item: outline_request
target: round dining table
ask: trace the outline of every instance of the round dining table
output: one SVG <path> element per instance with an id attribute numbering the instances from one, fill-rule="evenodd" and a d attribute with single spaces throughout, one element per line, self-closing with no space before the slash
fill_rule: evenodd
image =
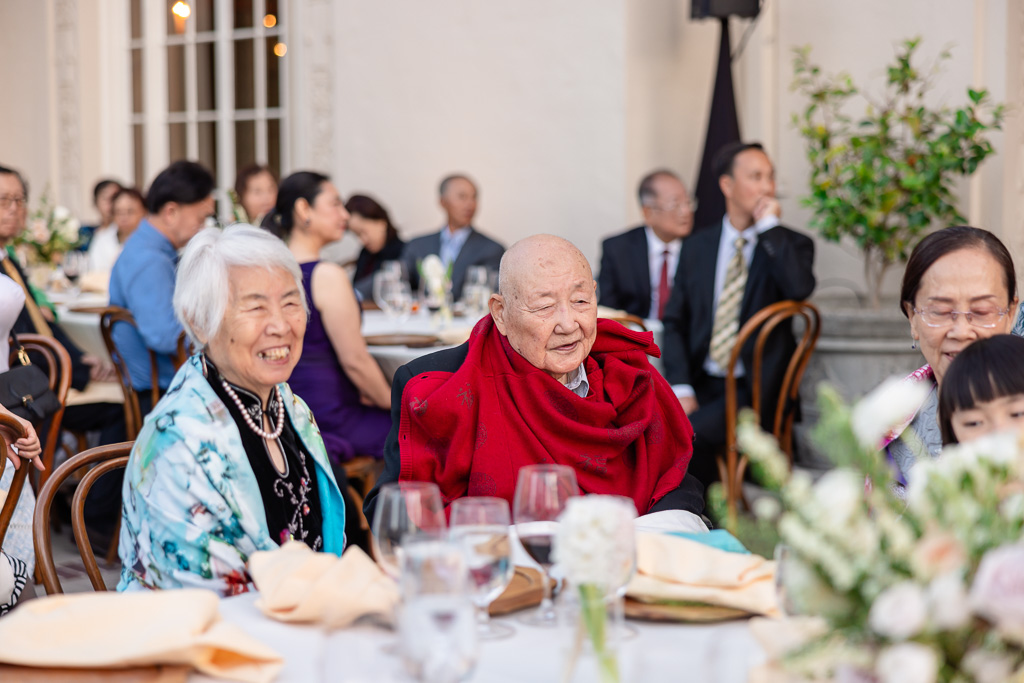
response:
<path id="1" fill-rule="evenodd" d="M 313 683 L 324 681 L 343 683 L 403 683 L 415 680 L 405 673 L 400 658 L 391 651 L 398 638 L 394 632 L 373 626 L 361 626 L 330 632 L 316 626 L 287 624 L 266 618 L 255 604 L 259 594 L 249 593 L 220 600 L 221 617 L 283 655 L 285 665 L 274 683 Z M 637 636 L 622 643 L 619 655 L 621 682 L 672 683 L 683 680 L 705 683 L 746 683 L 750 670 L 765 661 L 765 654 L 751 633 L 745 620 L 708 624 L 684 624 L 629 621 L 638 631 Z M 468 680 L 489 683 L 558 682 L 562 676 L 569 639 L 567 628 L 545 628 L 523 625 L 512 614 L 495 620 L 514 626 L 514 635 L 502 640 L 483 641 L 479 644 L 476 665 Z M 195 673 L 189 678 L 190 683 L 212 683 L 214 679 Z"/>

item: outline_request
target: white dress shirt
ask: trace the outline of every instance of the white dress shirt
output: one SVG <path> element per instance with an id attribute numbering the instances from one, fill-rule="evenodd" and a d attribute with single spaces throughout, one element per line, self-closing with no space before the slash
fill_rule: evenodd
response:
<path id="1" fill-rule="evenodd" d="M 736 239 L 742 235 L 747 241 L 742 250 L 748 271 L 760 234 L 779 225 L 779 218 L 773 214 L 768 214 L 752 226 L 741 232 L 732 225 L 727 214 L 723 218 L 723 225 L 716 264 L 714 288 L 714 304 L 712 312 L 712 321 L 717 310 L 719 300 L 724 287 L 728 266 L 736 251 L 734 245 Z M 709 353 L 704 362 L 703 367 L 708 374 L 715 377 L 725 377 L 727 371 L 712 360 Z M 678 398 L 695 396 L 692 385 L 674 385 L 673 388 Z M 741 360 L 737 360 L 735 375 L 738 379 L 746 374 Z"/>
<path id="2" fill-rule="evenodd" d="M 88 271 L 93 272 L 110 272 L 122 250 L 122 245 L 118 238 L 118 230 L 116 225 L 112 223 L 108 226 L 98 228 L 95 232 L 89 246 L 87 254 L 88 262 Z"/>
<path id="3" fill-rule="evenodd" d="M 583 363 L 567 378 L 565 387 L 581 398 L 586 398 L 589 392 L 589 382 Z"/>
<path id="4" fill-rule="evenodd" d="M 651 305 L 648 318 L 657 320 L 660 302 L 659 289 L 663 257 L 663 253 L 667 248 L 669 252 L 668 259 L 668 285 L 671 290 L 679 260 L 683 239 L 678 238 L 668 243 L 663 242 L 654 232 L 650 226 L 645 226 L 645 232 L 647 240 L 650 278 L 651 282 Z"/>
<path id="5" fill-rule="evenodd" d="M 440 237 L 440 241 L 439 256 L 444 266 L 447 267 L 454 263 L 471 233 L 472 228 L 468 226 L 458 229 L 453 232 L 447 225 L 441 230 Z"/>

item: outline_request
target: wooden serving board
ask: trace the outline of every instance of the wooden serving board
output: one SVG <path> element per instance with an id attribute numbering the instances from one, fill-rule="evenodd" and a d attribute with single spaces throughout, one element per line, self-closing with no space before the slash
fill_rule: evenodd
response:
<path id="1" fill-rule="evenodd" d="M 527 567 L 517 566 L 512 580 L 504 592 L 489 605 L 489 612 L 491 616 L 498 616 L 539 605 L 543 597 L 543 587 L 541 574 L 538 570 Z"/>
<path id="2" fill-rule="evenodd" d="M 436 345 L 439 341 L 438 337 L 433 335 L 419 334 L 381 334 L 379 335 L 371 335 L 363 337 L 366 344 L 372 346 L 405 346 L 413 348 L 424 348 Z"/>
<path id="3" fill-rule="evenodd" d="M 118 669 L 40 668 L 0 664 L 0 679 L 5 683 L 186 683 L 192 668 L 185 666 L 149 666 Z"/>
<path id="4" fill-rule="evenodd" d="M 646 603 L 634 600 L 627 597 L 624 604 L 624 612 L 626 617 L 639 620 L 666 622 L 693 622 L 698 623 L 722 621 L 749 617 L 753 615 L 748 612 L 732 608 L 708 605 L 689 605 Z"/>

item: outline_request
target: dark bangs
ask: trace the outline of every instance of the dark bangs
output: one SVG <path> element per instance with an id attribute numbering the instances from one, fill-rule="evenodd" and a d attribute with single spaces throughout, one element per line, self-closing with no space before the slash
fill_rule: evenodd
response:
<path id="1" fill-rule="evenodd" d="M 942 382 L 939 399 L 939 421 L 944 444 L 957 443 L 951 427 L 951 417 L 955 411 L 975 408 L 978 404 L 1017 394 L 1024 394 L 1024 338 L 1011 335 L 997 335 L 973 343 L 957 355 L 946 372 Z"/>

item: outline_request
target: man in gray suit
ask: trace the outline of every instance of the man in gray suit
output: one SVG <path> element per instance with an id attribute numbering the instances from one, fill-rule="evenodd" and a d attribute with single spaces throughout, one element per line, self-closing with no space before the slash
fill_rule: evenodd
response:
<path id="1" fill-rule="evenodd" d="M 477 207 L 477 188 L 469 178 L 463 175 L 452 175 L 445 178 L 439 186 L 440 204 L 447 216 L 448 224 L 438 232 L 412 239 L 404 247 L 402 255 L 414 291 L 419 289 L 419 274 L 417 266 L 427 255 L 434 254 L 439 256 L 446 267 L 451 266 L 452 295 L 455 300 L 460 299 L 467 270 L 470 266 L 485 266 L 497 272 L 504 249 L 503 245 L 485 236 L 471 226 Z"/>

